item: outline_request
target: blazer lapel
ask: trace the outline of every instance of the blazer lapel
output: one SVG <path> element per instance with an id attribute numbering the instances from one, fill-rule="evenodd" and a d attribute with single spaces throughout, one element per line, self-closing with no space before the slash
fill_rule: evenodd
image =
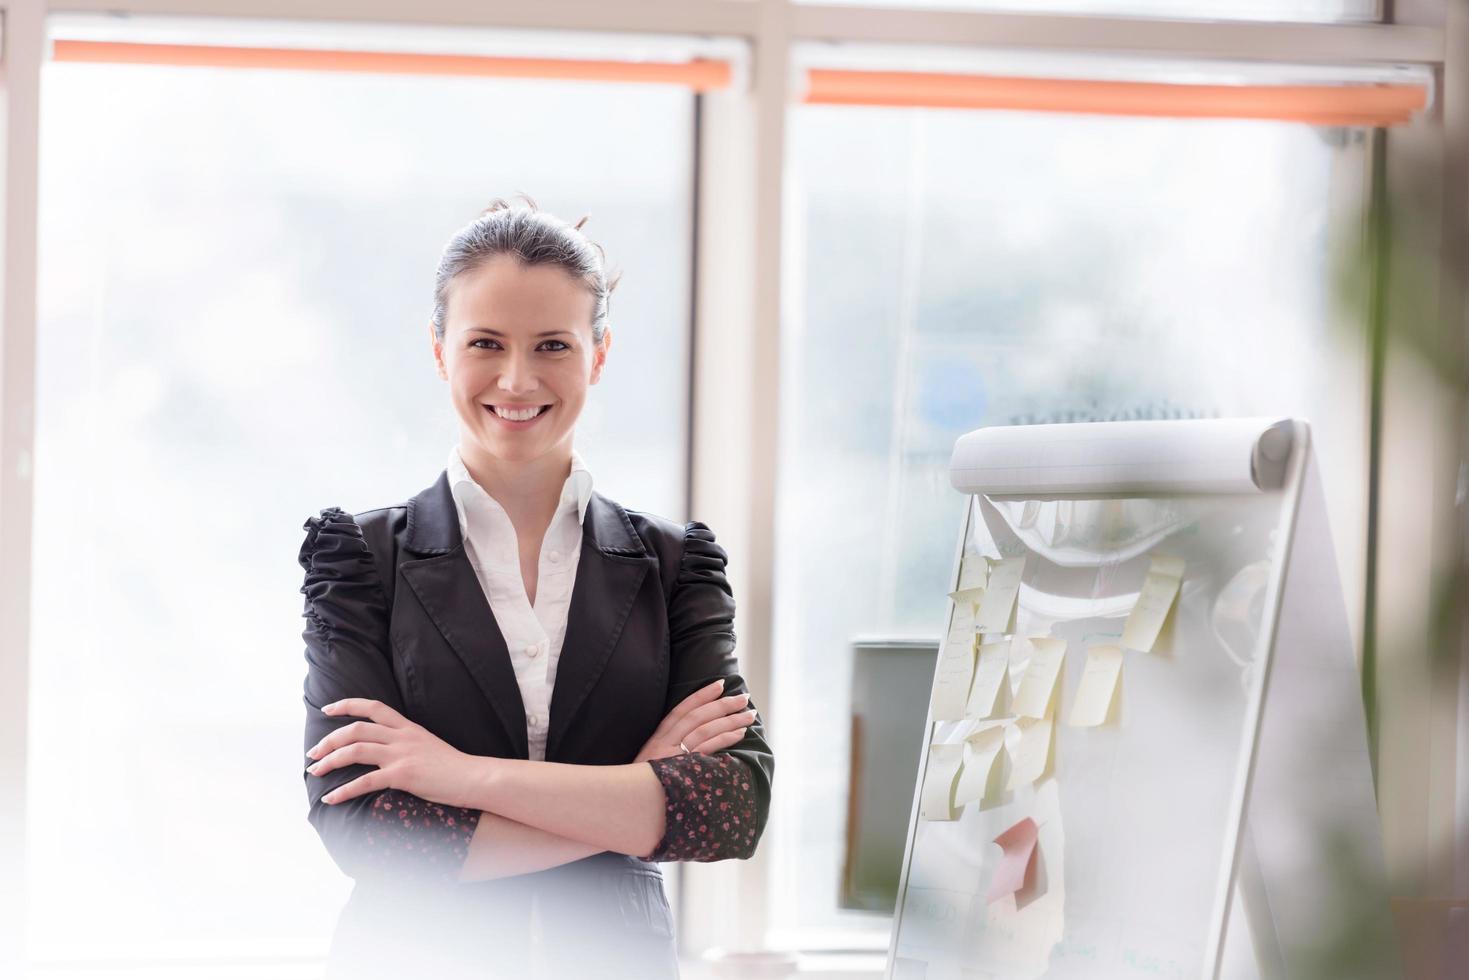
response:
<path id="1" fill-rule="evenodd" d="M 408 501 L 405 549 L 429 557 L 401 562 L 400 571 L 438 630 L 457 654 L 503 725 L 518 758 L 528 758 L 527 728 L 524 706 L 506 644 L 466 552 L 446 472 L 442 471 L 437 482 Z"/>
<path id="2" fill-rule="evenodd" d="M 546 758 L 554 761 L 561 741 L 603 671 L 618 642 L 636 596 L 654 559 L 647 551 L 621 507 L 595 491 L 590 495 L 583 521 L 582 545 L 568 615 L 567 627 L 559 659 L 551 701 L 546 752 Z"/>

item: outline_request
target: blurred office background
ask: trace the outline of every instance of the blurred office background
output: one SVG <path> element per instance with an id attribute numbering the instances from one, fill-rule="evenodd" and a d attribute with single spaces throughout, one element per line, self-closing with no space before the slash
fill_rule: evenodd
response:
<path id="1" fill-rule="evenodd" d="M 1469 193 L 1469 10 L 1455 0 L 966 0 L 827 6 L 778 0 L 433 3 L 389 21 L 380 3 L 114 0 L 6 6 L 5 366 L 0 494 L 3 769 L 15 835 L 0 835 L 6 888 L 0 956 L 38 976 L 315 977 L 349 886 L 307 824 L 300 778 L 300 523 L 326 505 L 357 511 L 401 501 L 435 480 L 457 430 L 428 354 L 426 327 L 438 249 L 493 198 L 521 191 L 587 230 L 624 274 L 610 306 L 616 344 L 578 432 L 601 491 L 631 507 L 709 523 L 731 554 L 743 661 L 780 756 L 775 813 L 755 859 L 668 869 L 691 976 L 735 954 L 784 954 L 803 972 L 878 977 L 892 917 L 849 895 L 853 670 L 871 637 L 918 649 L 938 636 L 960 506 L 945 469 L 954 438 L 982 424 L 1288 414 L 1312 421 L 1369 713 L 1388 861 L 1408 927 L 1430 937 L 1469 890 L 1469 681 L 1453 596 L 1463 558 L 1463 393 L 1452 357 L 1463 348 Z"/>

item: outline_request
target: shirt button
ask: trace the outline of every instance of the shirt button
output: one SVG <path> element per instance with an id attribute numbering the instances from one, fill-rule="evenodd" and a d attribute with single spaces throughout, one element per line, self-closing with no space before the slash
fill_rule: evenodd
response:
<path id="1" fill-rule="evenodd" d="M 534 644 L 532 645 L 527 645 L 524 652 L 527 656 L 534 657 L 538 655 L 539 651 L 539 645 Z"/>
<path id="2" fill-rule="evenodd" d="M 553 550 L 549 552 L 548 558 L 552 562 L 559 562 L 562 554 L 557 550 Z"/>
<path id="3" fill-rule="evenodd" d="M 535 714 L 531 714 L 527 719 L 530 726 L 534 728 L 539 725 L 539 716 Z"/>

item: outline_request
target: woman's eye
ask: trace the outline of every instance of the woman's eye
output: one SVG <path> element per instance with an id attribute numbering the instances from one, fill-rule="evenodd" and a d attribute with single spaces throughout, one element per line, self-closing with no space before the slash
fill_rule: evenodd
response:
<path id="1" fill-rule="evenodd" d="M 557 345 L 549 348 L 552 351 L 570 350 L 570 346 L 560 340 L 551 340 L 546 342 L 543 346 L 548 345 Z"/>
<path id="2" fill-rule="evenodd" d="M 482 343 L 497 344 L 496 341 L 484 338 L 478 339 L 471 342 L 470 346 L 475 347 Z M 482 347 L 478 349 L 491 349 L 489 348 Z"/>

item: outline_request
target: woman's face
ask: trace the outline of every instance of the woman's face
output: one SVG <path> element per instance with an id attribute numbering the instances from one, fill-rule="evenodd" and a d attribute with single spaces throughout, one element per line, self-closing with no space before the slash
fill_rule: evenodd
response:
<path id="1" fill-rule="evenodd" d="M 455 278 L 448 290 L 444 341 L 432 343 L 439 376 L 449 382 L 451 399 L 461 422 L 461 443 L 471 450 L 470 439 L 487 454 L 508 462 L 529 462 L 551 453 L 570 453 L 575 423 L 585 403 L 588 386 L 598 382 L 612 335 L 605 330 L 602 345 L 593 345 L 591 322 L 594 296 L 560 266 L 526 265 L 513 256 L 502 254 Z"/>

